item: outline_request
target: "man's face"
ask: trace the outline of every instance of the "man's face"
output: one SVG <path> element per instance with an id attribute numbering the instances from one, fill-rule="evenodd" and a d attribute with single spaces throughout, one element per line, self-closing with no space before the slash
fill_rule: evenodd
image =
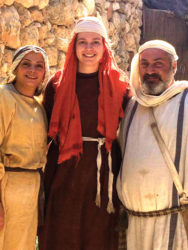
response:
<path id="1" fill-rule="evenodd" d="M 159 95 L 162 93 L 173 83 L 175 70 L 177 65 L 176 61 L 171 62 L 169 55 L 164 51 L 160 49 L 153 48 L 144 50 L 140 55 L 139 63 L 139 67 L 140 75 L 142 89 L 145 94 L 154 95 Z"/>

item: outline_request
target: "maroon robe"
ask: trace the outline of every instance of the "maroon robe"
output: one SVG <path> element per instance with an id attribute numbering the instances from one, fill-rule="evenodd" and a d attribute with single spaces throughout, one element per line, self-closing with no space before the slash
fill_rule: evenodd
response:
<path id="1" fill-rule="evenodd" d="M 119 207 L 119 202 L 116 191 L 116 179 L 120 165 L 121 158 L 120 151 L 117 141 L 115 140 L 112 146 L 112 167 L 114 175 L 113 194 L 113 202 L 115 209 L 115 213 L 111 214 L 107 213 L 108 195 L 108 181 L 109 173 L 107 153 L 104 144 L 102 147 L 102 164 L 100 173 L 101 193 L 101 208 L 96 206 L 95 201 L 97 190 L 97 168 L 96 161 L 98 150 L 98 142 L 83 142 L 83 153 L 79 162 L 77 164 L 75 156 L 59 165 L 57 164 L 58 150 L 58 144 L 52 143 L 49 150 L 47 163 L 45 171 L 46 207 L 45 225 L 39 229 L 39 250 L 118 250 L 118 229 Z M 97 138 L 103 136 L 97 131 L 98 111 L 98 104 L 99 88 L 98 73 L 86 74 L 77 73 L 76 91 L 78 98 L 81 118 L 82 136 Z M 44 103 L 47 113 L 48 119 L 50 119 L 54 98 L 54 89 L 50 82 L 45 90 Z"/>

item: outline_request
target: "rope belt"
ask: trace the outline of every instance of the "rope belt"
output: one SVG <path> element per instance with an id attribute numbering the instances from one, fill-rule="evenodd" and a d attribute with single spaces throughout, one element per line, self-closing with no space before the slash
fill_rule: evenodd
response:
<path id="1" fill-rule="evenodd" d="M 124 208 L 129 215 L 140 217 L 157 217 L 166 215 L 170 214 L 174 214 L 179 212 L 184 211 L 187 209 L 188 209 L 188 204 L 184 205 L 183 205 L 175 207 L 159 210 L 146 212 L 139 212 L 127 209 L 128 208 Z"/>
<path id="2" fill-rule="evenodd" d="M 38 226 L 42 226 L 44 222 L 44 203 L 45 199 L 44 190 L 44 178 L 42 168 L 32 169 L 28 169 L 16 167 L 9 167 L 5 166 L 5 171 L 12 172 L 39 172 L 40 176 L 40 185 L 38 197 Z"/>
<path id="3" fill-rule="evenodd" d="M 95 199 L 96 206 L 100 207 L 101 205 L 101 188 L 100 177 L 100 173 L 102 162 L 101 146 L 105 144 L 105 138 L 98 138 L 86 137 L 82 137 L 82 140 L 86 142 L 97 142 L 98 144 L 98 152 L 96 161 L 97 165 L 97 188 L 96 201 Z M 108 180 L 108 202 L 107 209 L 108 213 L 114 213 L 115 211 L 113 204 L 112 198 L 113 188 L 113 179 L 114 177 L 112 171 L 112 164 L 111 151 L 109 151 L 108 156 L 109 177 Z"/>

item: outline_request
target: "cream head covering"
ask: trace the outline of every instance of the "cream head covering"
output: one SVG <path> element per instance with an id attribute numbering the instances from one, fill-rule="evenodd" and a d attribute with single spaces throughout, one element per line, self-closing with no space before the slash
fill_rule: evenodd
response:
<path id="1" fill-rule="evenodd" d="M 40 53 L 42 56 L 44 60 L 45 66 L 45 74 L 44 79 L 39 88 L 39 89 L 43 87 L 47 82 L 49 78 L 49 68 L 48 57 L 45 51 L 41 48 L 37 46 L 33 45 L 27 45 L 22 47 L 17 50 L 16 51 L 13 57 L 11 68 L 11 74 L 15 75 L 14 74 L 14 72 L 17 67 L 26 54 L 27 54 L 31 52 Z M 13 78 L 12 81 L 15 77 L 15 76 L 11 77 Z"/>
<path id="2" fill-rule="evenodd" d="M 89 16 L 91 17 L 86 17 L 79 19 L 79 20 L 76 25 L 74 29 L 74 33 L 89 32 L 93 32 L 98 34 L 105 38 L 106 41 L 108 37 L 106 29 L 102 21 L 95 17 L 93 17 Z"/>
<path id="3" fill-rule="evenodd" d="M 161 40 L 151 40 L 146 42 L 142 45 L 140 47 L 138 51 L 139 54 L 145 50 L 151 48 L 152 48 L 160 49 L 168 53 L 173 56 L 174 60 L 176 61 L 178 60 L 178 56 L 177 56 L 175 48 L 169 43 L 165 41 Z"/>
<path id="4" fill-rule="evenodd" d="M 139 57 L 140 53 L 147 49 L 152 48 L 160 49 L 168 53 L 173 56 L 174 60 L 177 61 L 178 59 L 175 48 L 172 45 L 165 41 L 159 40 L 152 40 L 147 42 L 140 46 L 138 52 L 134 57 L 131 64 L 130 84 L 132 92 L 136 100 L 142 105 L 148 107 L 152 106 L 156 106 L 164 102 L 175 95 L 179 93 L 184 89 L 188 87 L 188 82 L 176 82 L 173 84 L 160 95 L 158 96 L 144 94 L 142 90 L 141 85 L 139 70 Z"/>

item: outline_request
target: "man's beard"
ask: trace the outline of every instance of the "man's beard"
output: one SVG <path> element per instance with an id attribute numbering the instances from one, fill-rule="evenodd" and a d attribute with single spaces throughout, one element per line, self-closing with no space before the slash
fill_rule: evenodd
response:
<path id="1" fill-rule="evenodd" d="M 157 95 L 155 96 L 162 94 L 169 86 L 173 78 L 172 72 L 169 72 L 169 76 L 167 80 L 165 82 L 162 80 L 160 75 L 155 73 L 151 74 L 145 74 L 143 77 L 143 82 L 141 84 L 142 90 L 145 94 L 152 95 Z M 155 80 L 150 79 L 150 78 L 154 78 Z"/>

